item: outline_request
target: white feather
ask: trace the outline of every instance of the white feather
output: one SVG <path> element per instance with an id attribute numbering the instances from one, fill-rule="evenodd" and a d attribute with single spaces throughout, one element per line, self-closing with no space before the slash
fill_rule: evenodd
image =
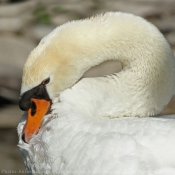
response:
<path id="1" fill-rule="evenodd" d="M 70 56 L 68 62 L 77 68 L 77 72 L 69 71 L 79 75 L 72 75 L 71 83 L 73 85 L 86 69 L 108 59 L 119 59 L 125 68 L 120 73 L 104 77 L 83 79 L 70 88 L 67 88 L 68 84 L 65 83 L 64 91 L 60 92 L 54 91 L 52 85 L 60 83 L 60 79 L 52 78 L 55 81 L 48 84 L 47 90 L 54 103 L 52 106 L 52 113 L 48 115 L 44 116 L 42 125 L 38 133 L 34 135 L 28 144 L 24 143 L 21 138 L 23 128 L 26 121 L 26 113 L 23 115 L 18 127 L 19 141 L 19 145 L 29 174 L 68 175 L 66 174 L 107 175 L 175 175 L 175 116 L 159 118 L 138 118 L 132 116 L 145 117 L 154 115 L 160 112 L 169 101 L 174 93 L 175 81 L 175 60 L 171 50 L 165 39 L 153 25 L 140 18 L 133 15 L 120 13 L 110 13 L 81 21 L 75 21 L 64 25 L 56 29 L 52 34 L 48 35 L 32 53 L 26 64 L 26 69 L 21 92 L 23 93 L 39 84 L 47 75 L 49 71 L 53 74 L 52 70 L 47 67 L 46 74 L 41 71 L 32 79 L 28 74 L 31 66 L 35 63 L 37 56 L 43 53 L 52 42 L 55 37 L 58 37 L 58 43 L 64 56 Z M 69 48 L 70 50 L 64 54 L 64 50 Z M 71 50 L 72 45 L 74 45 L 76 50 Z M 64 57 L 59 57 L 60 63 Z M 67 70 L 66 65 L 62 65 Z M 60 76 L 59 71 L 56 76 Z M 36 71 L 39 69 L 31 69 Z M 62 75 L 66 80 L 66 76 Z"/>

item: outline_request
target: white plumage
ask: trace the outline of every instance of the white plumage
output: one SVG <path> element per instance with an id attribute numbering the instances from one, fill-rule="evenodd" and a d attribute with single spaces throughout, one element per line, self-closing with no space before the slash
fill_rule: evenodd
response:
<path id="1" fill-rule="evenodd" d="M 175 81 L 175 60 L 172 52 L 164 38 L 155 27 L 141 18 L 129 14 L 115 13 L 108 13 L 103 16 L 98 16 L 89 20 L 80 21 L 69 23 L 57 29 L 40 43 L 40 44 L 31 54 L 25 66 L 21 94 L 26 92 L 37 85 L 50 75 L 52 81 L 46 88 L 52 100 L 52 112 L 43 118 L 43 122 L 37 134 L 33 136 L 29 143 L 25 143 L 22 139 L 22 131 L 26 121 L 27 113 L 24 114 L 18 127 L 19 139 L 19 144 L 24 160 L 27 169 L 30 174 L 64 175 L 69 174 L 103 175 L 107 174 L 116 175 L 175 175 L 175 123 L 174 116 L 169 117 L 165 115 L 164 117 L 137 118 L 140 117 L 146 117 L 158 114 L 168 103 L 174 93 Z M 87 69 L 108 59 L 116 59 L 120 60 L 124 68 L 122 72 L 104 77 L 82 79 L 78 83 L 74 84 Z M 54 56 L 53 49 L 58 49 L 57 55 L 59 68 L 63 67 L 66 71 L 56 72 L 55 64 L 51 64 Z M 47 66 L 44 71 L 37 65 Z M 45 61 L 46 56 L 50 62 Z M 52 53 L 48 58 L 48 53 Z M 58 88 L 58 92 L 54 91 Z"/>
<path id="2" fill-rule="evenodd" d="M 52 120 L 49 116 L 45 116 L 45 121 L 42 128 L 37 135 L 33 137 L 29 144 L 25 144 L 22 140 L 18 143 L 21 148 L 22 154 L 25 154 L 24 162 L 29 172 L 39 172 L 39 174 L 97 174 L 128 175 L 159 175 L 163 174 L 172 175 L 175 173 L 175 153 L 174 149 L 175 141 L 175 120 L 171 119 L 161 118 L 119 118 L 115 119 L 101 118 L 92 118 L 86 114 L 74 113 L 74 108 L 65 102 L 55 105 L 55 115 L 52 115 Z M 74 95 L 66 98 L 73 98 L 77 100 Z M 19 128 L 19 129 L 23 127 L 24 121 Z M 90 110 L 87 105 L 87 111 Z"/>

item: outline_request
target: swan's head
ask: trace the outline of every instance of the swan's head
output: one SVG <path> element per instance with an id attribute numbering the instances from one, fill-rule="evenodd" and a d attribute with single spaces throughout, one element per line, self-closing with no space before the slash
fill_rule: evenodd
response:
<path id="1" fill-rule="evenodd" d="M 39 95 L 45 94 L 45 97 L 53 100 L 58 96 L 61 91 L 75 83 L 83 70 L 76 70 L 75 66 L 78 59 L 76 55 L 78 49 L 79 51 L 78 44 L 76 49 L 75 40 L 72 36 L 70 30 L 70 34 L 65 30 L 63 25 L 62 27 L 58 28 L 49 35 L 42 39 L 38 46 L 32 51 L 27 60 L 24 66 L 23 72 L 21 92 L 21 97 L 27 101 L 23 102 L 21 108 L 26 110 L 29 106 L 28 102 L 29 102 L 31 98 Z M 72 39 L 75 43 L 70 43 Z"/>
<path id="2" fill-rule="evenodd" d="M 41 124 L 43 116 L 50 112 L 51 105 L 54 101 L 58 101 L 59 97 L 59 93 L 65 89 L 71 86 L 81 77 L 84 72 L 83 66 L 79 65 L 82 69 L 77 69 L 77 57 L 76 55 L 80 49 L 74 45 L 73 41 L 75 41 L 74 36 L 70 34 L 65 30 L 61 30 L 58 28 L 43 39 L 41 41 L 39 45 L 32 51 L 27 60 L 24 66 L 23 72 L 21 92 L 19 103 L 20 108 L 24 111 L 28 111 L 28 119 L 26 123 L 25 127 L 23 131 L 25 135 L 23 135 L 25 141 L 28 142 L 31 137 L 31 135 L 37 133 Z M 74 30 L 72 27 L 72 33 Z"/>

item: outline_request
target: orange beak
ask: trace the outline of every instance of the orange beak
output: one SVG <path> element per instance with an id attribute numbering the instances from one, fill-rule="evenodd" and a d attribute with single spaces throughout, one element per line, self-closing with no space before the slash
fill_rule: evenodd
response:
<path id="1" fill-rule="evenodd" d="M 29 107 L 28 113 L 27 120 L 25 125 L 23 129 L 23 134 L 22 136 L 24 141 L 27 143 L 29 142 L 32 136 L 32 135 L 37 134 L 42 123 L 42 120 L 43 118 L 47 113 L 50 107 L 51 103 L 52 102 L 42 99 L 38 99 L 32 98 L 31 101 L 32 101 L 32 105 L 30 109 Z"/>

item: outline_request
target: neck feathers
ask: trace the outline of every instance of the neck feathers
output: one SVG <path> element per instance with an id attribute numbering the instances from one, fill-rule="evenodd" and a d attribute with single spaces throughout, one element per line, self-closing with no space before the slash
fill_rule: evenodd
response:
<path id="1" fill-rule="evenodd" d="M 158 114 L 166 104 L 167 105 L 174 93 L 175 81 L 175 62 L 173 54 L 167 42 L 157 28 L 142 18 L 132 15 L 118 12 L 114 13 L 111 12 L 88 19 L 68 23 L 61 26 L 56 29 L 41 42 L 39 49 L 44 50 L 46 54 L 41 59 L 45 59 L 51 58 L 57 60 L 58 64 L 55 70 L 54 74 L 61 87 L 55 86 L 55 90 L 60 92 L 76 83 L 88 69 L 107 60 L 118 60 L 122 63 L 123 70 L 114 76 L 115 82 L 115 87 L 112 83 L 110 87 L 115 89 L 122 102 L 121 116 L 148 116 Z M 53 99 L 56 94 L 53 93 Z M 126 111 L 130 111 L 129 115 Z M 128 101 L 127 106 L 125 103 Z"/>

